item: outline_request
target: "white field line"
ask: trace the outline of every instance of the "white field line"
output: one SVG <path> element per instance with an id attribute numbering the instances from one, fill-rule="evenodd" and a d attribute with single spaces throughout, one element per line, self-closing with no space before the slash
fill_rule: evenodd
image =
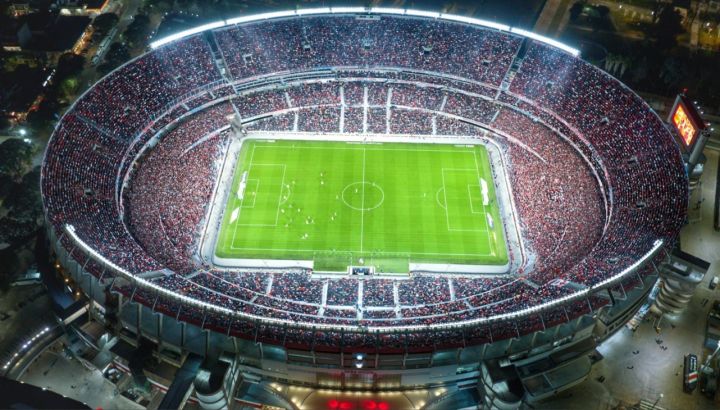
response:
<path id="1" fill-rule="evenodd" d="M 239 224 L 235 224 L 233 228 L 233 235 L 232 239 L 230 243 L 230 248 L 233 249 L 235 241 L 238 228 Z M 249 177 L 256 146 L 256 144 L 253 144 L 253 149 L 250 157 L 248 169 L 248 177 Z M 239 208 L 240 210 L 238 213 L 236 220 L 238 223 L 241 215 L 244 202 L 244 196 L 241 200 Z M 236 167 L 240 167 L 243 164 L 237 164 Z M 240 155 L 240 152 L 237 153 Z M 235 201 L 235 198 L 232 199 Z M 236 170 L 235 172 L 237 172 L 237 168 Z"/>
<path id="2" fill-rule="evenodd" d="M 442 150 L 420 149 L 411 150 L 400 148 L 375 148 L 379 145 L 380 146 L 383 144 L 372 145 L 365 147 L 353 147 L 353 145 L 357 146 L 361 144 L 352 142 L 348 143 L 349 147 L 330 147 L 306 145 L 302 146 L 295 146 L 294 149 L 318 149 L 341 150 L 353 150 L 357 151 L 365 149 L 369 149 L 371 151 L 406 151 L 417 152 L 448 153 L 459 154 L 463 153 L 472 154 L 472 151 Z M 287 148 L 281 145 L 267 144 L 268 145 L 253 146 L 261 149 L 266 148 L 273 148 L 280 149 Z"/>
<path id="3" fill-rule="evenodd" d="M 259 180 L 255 178 L 252 179 L 248 179 L 247 182 L 248 186 L 251 181 L 254 181 L 255 183 L 254 191 L 256 194 L 259 189 Z M 255 207 L 256 199 L 256 195 L 252 197 L 253 201 L 251 206 L 246 206 L 243 204 L 240 206 L 247 209 L 251 209 Z M 246 192 L 248 192 L 247 185 L 245 191 Z M 244 194 L 242 199 L 243 201 L 246 195 L 245 196 Z"/>
<path id="4" fill-rule="evenodd" d="M 444 173 L 444 168 L 441 169 L 441 174 L 443 190 L 444 200 L 445 204 L 446 222 L 448 231 L 450 231 L 450 227 L 449 218 L 448 212 L 449 204 L 447 200 L 447 189 L 445 184 Z"/>
<path id="5" fill-rule="evenodd" d="M 471 188 L 475 188 L 476 187 L 480 188 L 481 187 L 477 186 L 471 184 L 467 184 L 468 193 L 469 197 L 471 213 L 474 214 L 484 214 L 484 212 L 482 211 L 475 211 L 474 209 L 473 202 L 473 198 Z"/>
<path id="6" fill-rule="evenodd" d="M 449 232 L 488 232 L 488 230 L 480 228 L 470 229 L 458 229 L 452 228 L 454 229 L 450 229 Z"/>
<path id="7" fill-rule="evenodd" d="M 373 252 L 373 255 L 406 255 L 409 257 L 415 255 L 438 255 L 461 256 L 488 256 L 491 254 L 480 253 L 476 252 L 470 253 L 455 253 L 439 252 L 435 253 L 431 252 L 408 252 L 400 251 L 398 252 L 387 251 L 383 252 Z M 233 247 L 233 250 L 244 250 L 272 252 L 295 252 L 293 251 L 302 252 L 325 253 L 331 253 L 331 251 L 326 250 L 304 249 L 267 248 L 241 247 Z M 348 250 L 334 250 L 335 253 L 355 253 L 358 251 Z"/>
<path id="8" fill-rule="evenodd" d="M 240 217 L 239 213 L 236 222 L 236 229 L 238 225 L 239 226 L 262 227 L 272 227 L 277 225 L 279 218 L 280 205 L 282 200 L 282 193 L 284 182 L 285 175 L 286 171 L 286 164 L 257 163 L 259 164 L 250 164 L 250 167 L 248 171 L 248 175 L 250 173 L 253 167 L 268 166 L 283 167 L 283 175 L 281 183 L 280 194 L 278 198 L 278 203 L 276 213 L 276 219 L 274 224 L 240 223 Z M 251 209 L 254 208 L 254 201 L 253 203 L 253 207 L 247 207 Z M 244 202 L 245 197 L 241 200 Z M 242 201 L 240 206 L 243 207 Z M 258 187 L 259 185 L 259 179 L 258 181 Z"/>
<path id="9" fill-rule="evenodd" d="M 281 252 L 291 252 L 293 251 L 318 253 L 327 252 L 327 250 L 304 249 L 282 249 L 278 248 L 270 249 L 265 248 L 235 247 L 234 243 L 237 231 L 239 226 L 262 227 L 276 227 L 279 216 L 280 202 L 282 198 L 282 190 L 286 173 L 286 164 L 252 164 L 255 150 L 259 145 L 254 145 L 250 160 L 250 169 L 254 166 L 283 166 L 283 175 L 280 190 L 279 202 L 276 214 L 276 221 L 274 225 L 270 224 L 244 224 L 236 223 L 233 232 L 233 240 L 230 245 L 231 250 L 250 250 L 272 252 L 276 251 Z M 361 241 L 360 252 L 363 253 L 364 225 L 364 213 L 366 160 L 365 155 L 368 148 L 372 151 L 407 151 L 406 149 L 400 148 L 396 149 L 390 148 L 379 148 L 363 146 L 362 148 L 348 147 L 300 146 L 296 148 L 313 149 L 322 149 L 363 150 L 363 174 L 362 178 L 363 186 L 361 220 Z M 486 232 L 487 237 L 491 247 L 493 247 L 490 237 L 489 229 L 456 229 L 450 228 L 449 217 L 447 207 L 447 190 L 445 186 L 444 171 L 475 171 L 479 182 L 479 168 L 475 152 L 466 152 L 473 154 L 476 169 L 442 168 L 443 191 L 446 205 L 446 221 L 449 232 Z M 471 253 L 424 252 L 374 252 L 380 255 L 389 255 L 406 254 L 410 256 L 415 255 L 437 255 L 460 256 L 489 256 L 495 254 L 494 250 L 489 254 L 475 252 Z M 440 152 L 457 154 L 462 153 L 455 150 L 428 150 L 413 150 L 411 151 L 439 153 Z M 260 145 L 259 148 L 283 148 L 276 145 Z M 336 252 L 342 252 L 353 253 L 356 251 L 346 250 L 336 250 Z"/>
<path id="10" fill-rule="evenodd" d="M 366 151 L 363 147 L 363 164 L 361 185 L 362 185 L 361 213 L 361 221 L 360 244 L 360 253 L 364 252 L 363 251 L 363 245 L 364 223 L 364 215 L 365 209 L 364 205 L 365 197 L 365 182 L 366 160 Z"/>
<path id="11" fill-rule="evenodd" d="M 279 216 L 282 198 L 283 189 L 284 181 L 286 173 L 286 166 L 287 165 L 283 164 L 283 175 L 281 179 L 280 189 L 279 194 L 276 215 L 275 225 L 277 226 L 277 224 L 279 220 Z"/>
<path id="12" fill-rule="evenodd" d="M 486 233 L 489 245 L 491 250 L 491 254 L 494 256 L 496 254 L 494 241 L 491 240 L 490 228 L 488 225 L 488 229 Z M 478 184 L 481 184 L 481 176 L 479 170 L 479 165 L 477 159 L 477 155 L 476 151 L 473 151 L 473 157 L 475 162 Z M 487 208 L 482 203 L 483 212 L 487 215 Z M 487 224 L 487 216 L 485 218 Z M 492 168 L 491 173 L 492 175 Z M 489 157 L 488 160 L 489 162 Z"/>
<path id="13" fill-rule="evenodd" d="M 445 185 L 444 174 L 447 171 L 473 172 L 477 172 L 477 169 L 443 168 L 442 167 L 441 172 L 443 184 L 443 188 L 445 199 L 445 209 L 447 225 L 448 232 L 487 232 L 487 230 L 482 228 L 468 229 L 461 229 L 451 228 L 449 218 L 449 204 L 447 198 L 447 189 Z"/>

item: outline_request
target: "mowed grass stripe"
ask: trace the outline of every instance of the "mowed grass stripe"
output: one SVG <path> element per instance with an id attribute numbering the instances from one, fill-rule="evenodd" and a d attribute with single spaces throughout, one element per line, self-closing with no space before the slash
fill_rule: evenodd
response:
<path id="1" fill-rule="evenodd" d="M 394 259 L 403 262 L 482 264 L 504 264 L 508 260 L 487 152 L 483 146 L 460 147 L 429 144 L 357 144 L 338 142 L 274 141 L 250 140 L 245 142 L 240 154 L 215 253 L 223 258 L 313 259 L 336 270 L 344 270 L 348 264 L 359 264 L 359 260 L 380 260 L 387 265 Z M 259 182 L 247 185 L 246 202 L 253 195 L 255 206 L 242 208 L 236 220 L 231 221 L 232 213 L 241 205 L 236 193 L 244 172 L 248 172 L 248 178 Z M 481 205 L 479 178 L 483 178 L 488 183 L 491 204 L 487 207 Z M 488 226 L 485 211 L 490 212 L 495 222 L 493 229 Z M 473 186 L 479 198 L 472 199 Z M 470 211 L 477 203 L 481 209 Z M 276 176 L 281 168 L 284 176 Z M 278 178 L 287 186 L 279 186 Z"/>

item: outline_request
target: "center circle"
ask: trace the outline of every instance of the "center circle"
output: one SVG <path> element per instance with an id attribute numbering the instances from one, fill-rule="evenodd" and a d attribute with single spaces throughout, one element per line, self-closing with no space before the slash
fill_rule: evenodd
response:
<path id="1" fill-rule="evenodd" d="M 343 189 L 341 197 L 346 206 L 352 209 L 360 211 L 369 211 L 378 208 L 384 201 L 384 192 L 380 186 L 371 182 L 356 182 L 348 185 Z"/>

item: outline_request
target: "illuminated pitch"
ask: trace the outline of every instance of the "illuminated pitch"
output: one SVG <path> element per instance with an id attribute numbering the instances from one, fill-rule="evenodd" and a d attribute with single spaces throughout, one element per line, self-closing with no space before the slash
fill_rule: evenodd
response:
<path id="1" fill-rule="evenodd" d="M 458 145 L 272 140 L 245 140 L 243 144 L 227 201 L 216 246 L 216 256 L 225 259 L 258 259 L 311 260 L 318 271 L 346 271 L 349 266 L 372 266 L 376 272 L 408 272 L 409 264 L 424 263 L 503 266 L 508 264 L 508 252 L 488 152 L 483 145 Z"/>

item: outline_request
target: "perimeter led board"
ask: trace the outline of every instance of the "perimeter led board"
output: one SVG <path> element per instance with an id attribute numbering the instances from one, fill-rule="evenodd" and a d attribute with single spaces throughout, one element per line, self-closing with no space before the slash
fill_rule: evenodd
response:
<path id="1" fill-rule="evenodd" d="M 683 95 L 678 96 L 668 118 L 669 122 L 677 132 L 681 144 L 685 149 L 689 150 L 697 139 L 701 131 L 705 130 L 705 124 L 694 104 Z"/>

